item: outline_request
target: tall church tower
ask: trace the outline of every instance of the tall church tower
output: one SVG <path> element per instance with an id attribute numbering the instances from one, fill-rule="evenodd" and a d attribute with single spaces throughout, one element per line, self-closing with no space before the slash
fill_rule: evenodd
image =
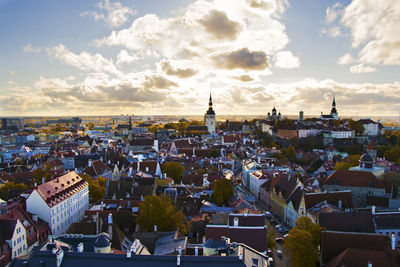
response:
<path id="1" fill-rule="evenodd" d="M 335 96 L 333 96 L 332 108 L 331 111 L 330 115 L 336 120 L 338 119 L 338 114 L 336 108 Z"/>
<path id="2" fill-rule="evenodd" d="M 204 120 L 206 127 L 207 125 L 208 131 L 211 134 L 215 133 L 215 126 L 216 122 L 215 115 L 215 111 L 213 110 L 212 103 L 212 97 L 210 92 L 209 105 L 209 107 L 204 117 Z"/>

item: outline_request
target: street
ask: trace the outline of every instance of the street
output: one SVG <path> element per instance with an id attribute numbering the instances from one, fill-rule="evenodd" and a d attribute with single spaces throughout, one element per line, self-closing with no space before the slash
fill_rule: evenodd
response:
<path id="1" fill-rule="evenodd" d="M 247 190 L 241 185 L 239 190 L 235 189 L 235 196 L 238 196 L 250 202 L 254 199 L 254 207 L 258 210 L 264 213 L 266 211 L 271 212 L 271 218 L 267 219 L 266 217 L 266 223 L 268 232 L 273 231 L 276 237 L 283 238 L 283 234 L 276 230 L 275 226 L 282 223 L 277 220 L 274 216 L 270 210 L 262 203 L 258 201 L 256 197 L 254 196 Z M 281 267 L 291 267 L 289 252 L 283 248 L 283 242 L 276 242 L 277 247 L 273 250 L 273 254 L 274 266 Z M 277 256 L 277 250 L 282 251 L 282 257 Z M 277 222 L 279 223 L 273 223 L 273 221 Z M 238 176 L 234 178 L 239 178 Z"/>

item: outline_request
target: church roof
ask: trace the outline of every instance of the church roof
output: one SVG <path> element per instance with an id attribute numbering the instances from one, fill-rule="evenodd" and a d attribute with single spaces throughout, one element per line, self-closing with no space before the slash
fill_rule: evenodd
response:
<path id="1" fill-rule="evenodd" d="M 362 155 L 359 161 L 362 162 L 374 163 L 374 161 L 371 155 L 367 153 L 366 153 Z"/>

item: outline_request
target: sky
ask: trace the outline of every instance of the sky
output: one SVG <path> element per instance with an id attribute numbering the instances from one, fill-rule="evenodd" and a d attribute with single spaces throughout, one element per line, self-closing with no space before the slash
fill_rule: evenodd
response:
<path id="1" fill-rule="evenodd" d="M 65 1 L 43 0 L 30 1 L 16 0 L 0 0 L 0 116 L 61 116 L 133 114 L 138 115 L 203 115 L 208 107 L 208 98 L 211 91 L 216 114 L 232 115 L 260 115 L 269 113 L 274 106 L 284 115 L 293 115 L 302 110 L 306 116 L 329 112 L 334 94 L 339 116 L 398 116 L 400 108 L 400 1 L 396 0 L 300 0 L 190 0 L 118 0 L 73 0 Z"/>

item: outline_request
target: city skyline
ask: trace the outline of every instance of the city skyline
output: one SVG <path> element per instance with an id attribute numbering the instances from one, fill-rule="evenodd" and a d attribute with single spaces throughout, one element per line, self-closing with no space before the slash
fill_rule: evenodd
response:
<path id="1" fill-rule="evenodd" d="M 0 22 L 3 26 L 0 31 L 3 40 L 0 44 L 0 116 L 57 116 L 134 114 L 139 115 L 171 115 L 176 114 L 201 115 L 206 111 L 210 89 L 212 90 L 215 113 L 227 115 L 266 115 L 274 106 L 285 115 L 295 115 L 302 109 L 306 115 L 329 113 L 332 96 L 335 95 L 339 116 L 398 116 L 400 109 L 400 82 L 398 78 L 400 59 L 400 1 L 326 1 L 245 0 L 237 1 L 193 1 L 185 0 L 163 1 L 111 0 L 54 2 L 47 0 L 31 2 L 0 0 Z"/>

